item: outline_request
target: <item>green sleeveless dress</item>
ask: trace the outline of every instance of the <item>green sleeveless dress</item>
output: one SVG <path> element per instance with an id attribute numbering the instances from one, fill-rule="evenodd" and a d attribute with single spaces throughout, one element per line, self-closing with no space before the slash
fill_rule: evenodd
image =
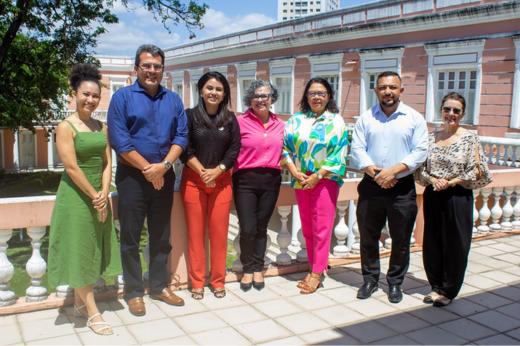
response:
<path id="1" fill-rule="evenodd" d="M 101 275 L 113 275 L 121 273 L 121 267 L 117 236 L 112 217 L 111 209 L 107 207 L 108 215 L 104 223 L 100 221 L 98 212 L 93 206 L 92 201 L 73 181 L 65 170 L 60 182 L 52 215 L 50 229 L 50 238 L 48 262 L 48 277 L 50 286 L 68 285 L 74 288 L 84 287 L 97 281 Z M 74 144 L 78 165 L 96 191 L 100 191 L 102 187 L 102 178 L 103 158 L 107 145 L 107 141 L 103 132 L 80 132 L 67 120 L 75 132 Z"/>

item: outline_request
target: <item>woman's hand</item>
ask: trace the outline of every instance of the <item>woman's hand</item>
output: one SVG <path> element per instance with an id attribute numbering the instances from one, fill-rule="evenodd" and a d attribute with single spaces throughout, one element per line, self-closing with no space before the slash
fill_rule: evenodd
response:
<path id="1" fill-rule="evenodd" d="M 202 169 L 201 172 L 200 176 L 203 182 L 207 184 L 210 182 L 215 181 L 217 177 L 221 175 L 223 173 L 221 169 L 218 167 L 216 167 L 212 169 Z"/>
<path id="2" fill-rule="evenodd" d="M 106 219 L 108 215 L 108 210 L 106 204 L 103 208 L 99 209 L 98 210 L 101 222 L 105 222 Z"/>
<path id="3" fill-rule="evenodd" d="M 107 205 L 108 201 L 107 196 L 108 198 L 108 193 L 105 191 L 99 191 L 94 197 L 92 200 L 92 202 L 95 208 L 99 210 Z"/>
<path id="4" fill-rule="evenodd" d="M 445 179 L 435 179 L 432 184 L 433 186 L 434 191 L 439 191 L 447 189 L 450 186 L 448 181 Z"/>
<path id="5" fill-rule="evenodd" d="M 302 185 L 303 189 L 312 189 L 319 181 L 320 180 L 317 174 L 316 173 L 312 173 L 307 179 L 305 179 Z"/>
<path id="6" fill-rule="evenodd" d="M 298 171 L 294 174 L 292 174 L 293 178 L 296 179 L 299 184 L 303 186 L 305 180 L 308 179 L 308 176 L 305 174 L 299 171 Z"/>
<path id="7" fill-rule="evenodd" d="M 206 182 L 206 187 L 210 188 L 214 188 L 216 186 L 216 182 L 214 180 L 212 181 L 211 181 L 207 183 Z"/>

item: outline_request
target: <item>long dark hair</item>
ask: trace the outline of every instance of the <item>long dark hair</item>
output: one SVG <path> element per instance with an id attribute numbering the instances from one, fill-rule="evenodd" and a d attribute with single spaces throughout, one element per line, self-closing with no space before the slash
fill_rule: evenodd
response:
<path id="1" fill-rule="evenodd" d="M 320 77 L 316 77 L 309 80 L 306 86 L 300 102 L 299 103 L 300 108 L 303 113 L 306 113 L 310 110 L 310 106 L 308 100 L 307 93 L 310 88 L 312 84 L 316 83 L 321 84 L 326 88 L 329 96 L 329 100 L 325 109 L 332 113 L 339 113 L 339 110 L 334 99 L 335 93 L 332 87 L 329 82 L 325 79 Z"/>
<path id="2" fill-rule="evenodd" d="M 195 122 L 202 124 L 211 129 L 211 123 L 205 107 L 204 101 L 201 95 L 201 91 L 205 85 L 210 79 L 214 79 L 223 84 L 224 92 L 224 97 L 219 105 L 217 113 L 217 127 L 224 127 L 229 123 L 234 115 L 227 107 L 231 104 L 230 93 L 230 86 L 225 76 L 216 71 L 211 71 L 201 76 L 197 84 L 198 92 L 199 90 L 199 101 L 193 112 Z"/>

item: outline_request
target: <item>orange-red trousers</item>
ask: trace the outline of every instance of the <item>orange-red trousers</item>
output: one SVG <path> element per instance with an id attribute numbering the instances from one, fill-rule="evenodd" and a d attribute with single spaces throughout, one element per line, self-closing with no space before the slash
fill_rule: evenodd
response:
<path id="1" fill-rule="evenodd" d="M 224 286 L 226 273 L 227 239 L 229 224 L 229 215 L 232 196 L 231 176 L 228 170 L 216 179 L 216 187 L 208 188 L 195 171 L 186 166 L 183 170 L 181 185 L 181 193 L 188 232 L 188 266 L 189 276 L 193 288 L 203 288 L 205 280 L 205 264 L 206 260 L 205 245 L 206 228 L 208 229 L 210 244 L 211 285 L 215 288 Z"/>

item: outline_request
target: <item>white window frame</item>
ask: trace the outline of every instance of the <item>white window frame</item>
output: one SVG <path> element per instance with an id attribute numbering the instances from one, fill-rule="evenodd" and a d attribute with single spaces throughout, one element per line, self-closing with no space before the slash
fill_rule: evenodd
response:
<path id="1" fill-rule="evenodd" d="M 247 108 L 243 103 L 243 96 L 245 92 L 243 85 L 243 81 L 248 80 L 255 80 L 256 76 L 257 62 L 251 62 L 247 63 L 243 63 L 235 65 L 237 72 L 237 112 L 246 112 Z"/>
<path id="2" fill-rule="evenodd" d="M 211 71 L 215 71 L 221 73 L 223 76 L 227 78 L 227 76 L 228 66 L 226 65 L 222 66 L 215 66 L 209 67 L 210 72 Z"/>
<path id="3" fill-rule="evenodd" d="M 182 70 L 178 71 L 174 71 L 170 72 L 170 76 L 172 81 L 172 91 L 173 91 L 178 94 L 182 101 L 184 102 L 184 92 L 185 88 L 184 87 L 184 72 L 185 71 Z M 181 93 L 180 95 L 177 91 L 176 85 L 177 86 L 180 85 L 181 87 Z"/>
<path id="4" fill-rule="evenodd" d="M 294 74 L 295 58 L 287 58 L 285 59 L 278 59 L 269 61 L 270 73 L 270 79 L 271 83 L 277 87 L 279 92 L 279 98 L 277 102 L 273 106 L 273 112 L 276 114 L 293 114 L 294 96 Z M 276 78 L 290 78 L 289 97 L 289 108 L 288 113 L 284 113 L 279 103 L 281 94 L 283 91 L 276 83 Z"/>
<path id="5" fill-rule="evenodd" d="M 190 108 L 192 108 L 196 106 L 198 102 L 199 97 L 197 87 L 197 83 L 200 78 L 204 73 L 204 69 L 202 68 L 198 68 L 200 69 L 195 69 L 189 70 L 190 80 Z"/>
<path id="6" fill-rule="evenodd" d="M 124 87 L 126 86 L 126 82 L 128 78 L 128 76 L 109 76 L 110 82 L 110 97 L 111 99 L 113 95 L 116 90 L 114 90 L 114 88 L 115 86 Z"/>
<path id="7" fill-rule="evenodd" d="M 438 81 L 438 73 L 444 71 L 448 72 L 452 71 L 471 70 L 476 70 L 476 75 L 475 98 L 473 105 L 473 122 L 469 125 L 478 125 L 479 119 L 482 78 L 482 52 L 484 48 L 485 40 L 462 41 L 431 44 L 425 45 L 425 49 L 428 56 L 428 72 L 427 81 L 426 112 L 425 117 L 427 122 L 431 123 L 435 122 L 435 114 L 438 107 L 435 103 L 435 95 L 437 91 Z"/>
<path id="8" fill-rule="evenodd" d="M 342 71 L 343 53 L 333 53 L 331 54 L 327 54 L 311 56 L 308 57 L 309 61 L 311 64 L 311 78 L 318 77 L 327 78 L 325 77 L 333 76 L 338 78 L 338 84 L 336 92 L 336 97 L 335 99 L 338 106 L 340 108 L 341 101 L 342 77 L 341 75 Z"/>
<path id="9" fill-rule="evenodd" d="M 163 74 L 163 77 L 160 84 L 165 88 L 168 89 L 167 84 L 167 74 L 165 71 Z"/>
<path id="10" fill-rule="evenodd" d="M 513 36 L 513 39 L 516 51 L 515 52 L 515 68 L 514 75 L 513 92 L 510 125 L 511 128 L 520 129 L 520 67 L 520 35 L 518 36 Z"/>
<path id="11" fill-rule="evenodd" d="M 401 61 L 404 50 L 403 46 L 398 48 L 382 49 L 361 51 L 359 52 L 361 63 L 360 97 L 360 102 L 359 113 L 360 115 L 375 105 L 367 105 L 368 93 L 370 92 L 374 93 L 373 89 L 369 91 L 369 86 L 370 82 L 369 77 L 373 74 L 379 74 L 386 71 L 393 71 L 401 75 Z"/>

